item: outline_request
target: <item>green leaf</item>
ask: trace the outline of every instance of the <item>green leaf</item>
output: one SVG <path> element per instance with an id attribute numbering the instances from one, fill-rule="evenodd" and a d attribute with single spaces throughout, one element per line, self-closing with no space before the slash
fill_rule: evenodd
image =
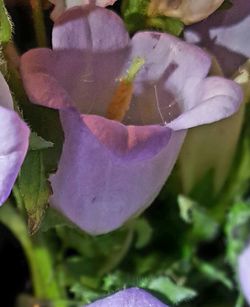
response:
<path id="1" fill-rule="evenodd" d="M 136 238 L 135 247 L 138 249 L 140 249 L 146 246 L 150 241 L 152 237 L 153 231 L 153 230 L 149 223 L 146 219 L 142 218 L 135 220 L 134 230 L 135 228 Z"/>
<path id="2" fill-rule="evenodd" d="M 50 193 L 50 187 L 46 177 L 44 168 L 43 159 L 43 155 L 42 151 L 38 150 L 32 150 L 28 152 L 28 153 L 21 169 L 16 186 L 18 190 L 21 198 L 16 200 L 18 201 L 22 200 L 22 204 L 26 210 L 28 217 L 28 226 L 30 234 L 34 234 L 38 230 L 41 223 L 43 217 L 48 206 L 48 200 Z"/>
<path id="3" fill-rule="evenodd" d="M 139 30 L 145 29 L 145 25 L 147 16 L 147 9 L 149 1 L 150 0 L 140 0 L 136 1 L 132 0 L 125 0 L 127 1 L 123 1 L 122 10 L 122 15 L 123 13 L 124 20 L 129 32 L 135 32 Z"/>
<path id="4" fill-rule="evenodd" d="M 170 34 L 178 36 L 182 33 L 184 27 L 183 23 L 179 20 L 172 18 L 164 16 L 150 17 L 148 15 L 148 10 L 149 0 L 128 0 L 124 2 L 122 8 L 123 17 L 129 31 L 130 32 L 135 32 L 141 30 L 152 29 L 170 33 Z"/>
<path id="5" fill-rule="evenodd" d="M 83 304 L 89 303 L 99 298 L 100 294 L 96 292 L 96 291 L 84 286 L 79 282 L 75 282 L 70 288 L 69 291 L 73 294 L 74 294 L 76 300 L 81 301 L 81 304 L 79 304 L 80 307 Z M 76 305 L 78 306 L 78 304 Z"/>
<path id="6" fill-rule="evenodd" d="M 69 228 L 76 228 L 76 226 L 63 216 L 57 211 L 50 207 L 46 210 L 46 214 L 44 217 L 40 226 L 40 231 L 44 231 L 45 232 L 53 228 L 57 227 L 66 226 Z"/>
<path id="7" fill-rule="evenodd" d="M 190 235 L 191 239 L 196 241 L 209 240 L 213 239 L 216 235 L 218 231 L 219 225 L 212 217 L 210 217 L 206 209 L 198 205 L 197 203 L 190 199 L 181 195 L 178 198 L 178 203 L 179 205 L 181 218 L 186 222 L 192 225 L 192 229 Z"/>
<path id="8" fill-rule="evenodd" d="M 155 291 L 161 294 L 167 298 L 171 303 L 176 304 L 190 300 L 197 296 L 197 292 L 195 290 L 179 285 L 176 284 L 167 277 L 158 277 L 150 281 L 147 288 L 151 290 Z"/>
<path id="9" fill-rule="evenodd" d="M 220 270 L 214 266 L 206 262 L 195 259 L 195 263 L 196 267 L 202 274 L 205 278 L 210 280 L 214 282 L 219 282 L 223 284 L 226 287 L 231 290 L 233 289 L 233 284 L 231 280 L 227 277 L 226 273 Z"/>
<path id="10" fill-rule="evenodd" d="M 163 16 L 158 17 L 148 18 L 146 22 L 146 25 L 150 28 L 152 27 L 153 29 L 169 33 L 176 36 L 180 36 L 184 28 L 184 24 L 179 20 L 174 18 Z"/>
<path id="11" fill-rule="evenodd" d="M 6 43 L 11 39 L 12 31 L 12 25 L 11 20 L 5 7 L 3 0 L 0 0 L 0 43 Z"/>
<path id="12" fill-rule="evenodd" d="M 226 255 L 227 253 L 227 258 L 232 267 L 234 268 L 236 264 L 237 258 L 239 254 L 244 247 L 246 242 L 249 237 L 250 229 L 250 202 L 239 202 L 234 205 L 230 210 L 228 214 L 225 229 L 227 240 L 227 248 Z"/>
<path id="13" fill-rule="evenodd" d="M 54 144 L 51 142 L 45 140 L 41 137 L 36 134 L 38 133 L 32 132 L 30 136 L 29 145 L 30 150 L 40 150 L 49 148 L 53 147 Z"/>
<path id="14" fill-rule="evenodd" d="M 122 12 L 124 16 L 125 17 L 126 17 L 134 13 L 138 13 L 142 15 L 146 16 L 149 3 L 150 0 L 124 0 L 122 6 Z"/>

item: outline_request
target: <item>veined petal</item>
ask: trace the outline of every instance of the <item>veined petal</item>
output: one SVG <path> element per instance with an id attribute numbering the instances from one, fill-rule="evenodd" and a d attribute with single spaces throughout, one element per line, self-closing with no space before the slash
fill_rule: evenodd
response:
<path id="1" fill-rule="evenodd" d="M 230 116 L 238 110 L 241 103 L 243 99 L 242 91 L 239 85 L 232 81 L 223 78 L 217 77 L 210 77 L 201 82 L 198 86 L 200 93 L 200 103 L 183 113 L 167 125 L 170 129 L 177 130 L 185 129 L 201 125 L 211 123 Z"/>
<path id="2" fill-rule="evenodd" d="M 196 85 L 207 76 L 211 63 L 209 55 L 199 48 L 184 42 L 170 35 L 154 32 L 143 32 L 135 35 L 132 40 L 131 45 L 131 58 L 140 57 L 145 60 L 145 64 L 137 75 L 134 84 L 134 94 L 132 99 L 131 108 L 128 112 L 125 121 L 128 124 L 135 123 L 141 125 L 169 122 L 183 111 L 191 108 L 195 104 L 200 102 L 197 100 Z"/>
<path id="3" fill-rule="evenodd" d="M 119 123 L 97 116 L 80 115 L 74 110 L 61 111 L 61 117 L 65 135 L 64 146 L 57 173 L 51 177 L 52 188 L 54 193 L 51 198 L 51 205 L 63 213 L 82 229 L 92 234 L 99 234 L 111 231 L 119 227 L 129 219 L 138 214 L 149 206 L 157 195 L 168 177 L 174 164 L 185 135 L 185 131 L 179 132 L 174 132 L 165 127 L 155 126 L 125 126 Z"/>
<path id="4" fill-rule="evenodd" d="M 21 63 L 20 68 L 22 76 L 23 83 L 30 100 L 34 103 L 52 108 L 59 109 L 70 107 L 73 103 L 71 98 L 60 82 L 60 73 L 58 76 L 58 65 L 62 65 L 66 59 L 62 58 L 59 53 L 58 55 L 51 50 L 46 48 L 42 48 L 38 49 L 33 49 L 24 54 L 21 58 Z M 61 72 L 63 76 L 63 71 L 61 71 Z"/>
<path id="5" fill-rule="evenodd" d="M 49 49 L 35 49 L 28 52 L 21 57 L 21 71 L 24 85 L 32 102 L 56 109 L 63 109 L 72 106 L 76 107 L 81 113 L 104 115 L 117 85 L 116 82 L 125 69 L 125 64 L 128 60 L 129 48 L 129 38 L 121 19 L 111 11 L 100 8 L 91 8 L 87 6 L 84 8 L 76 7 L 64 13 L 55 25 L 53 35 L 53 52 Z"/>
<path id="6" fill-rule="evenodd" d="M 129 37 L 122 19 L 116 14 L 110 10 L 108 10 L 98 7 L 86 6 L 82 7 L 78 6 L 66 11 L 56 22 L 53 29 L 52 38 L 53 50 L 71 49 L 82 50 L 87 50 L 95 52 L 109 52 L 127 47 L 129 41 Z"/>
<path id="7" fill-rule="evenodd" d="M 71 49 L 67 50 L 52 50 L 44 48 L 30 50 L 21 57 L 21 71 L 23 83 L 31 101 L 44 106 L 57 109 L 64 109 L 70 107 L 76 107 L 81 113 L 104 115 L 111 100 L 117 84 L 117 78 L 121 75 L 124 70 L 124 63 L 127 59 L 128 53 L 128 49 L 109 52 L 97 52 L 83 51 Z"/>
<path id="8" fill-rule="evenodd" d="M 91 304 L 86 306 L 87 307 L 119 307 L 117 306 L 124 307 L 168 307 L 150 294 L 144 290 L 137 288 L 132 288 L 128 289 L 125 289 L 103 299 L 101 299 Z"/>

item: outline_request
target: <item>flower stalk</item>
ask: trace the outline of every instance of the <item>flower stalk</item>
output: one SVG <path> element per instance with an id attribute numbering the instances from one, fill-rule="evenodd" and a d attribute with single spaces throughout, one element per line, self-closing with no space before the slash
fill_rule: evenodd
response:
<path id="1" fill-rule="evenodd" d="M 54 307 L 65 307 L 65 303 L 63 302 L 64 294 L 56 277 L 56 273 L 54 269 L 54 261 L 48 243 L 42 233 L 33 237 L 29 236 L 26 224 L 20 214 L 8 203 L 1 208 L 0 221 L 2 223 L 12 232 L 19 241 L 27 258 L 27 260 L 30 269 L 34 295 L 37 299 L 52 301 Z"/>
<path id="2" fill-rule="evenodd" d="M 42 5 L 40 0 L 30 0 L 30 3 L 32 11 L 32 15 L 34 23 L 34 28 L 36 37 L 37 45 L 40 47 L 44 47 L 47 45 L 46 30 L 44 22 L 43 14 Z"/>

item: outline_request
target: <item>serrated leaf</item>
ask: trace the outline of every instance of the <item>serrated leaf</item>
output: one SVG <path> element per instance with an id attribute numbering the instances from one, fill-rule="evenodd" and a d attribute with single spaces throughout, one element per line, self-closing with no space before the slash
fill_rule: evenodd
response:
<path id="1" fill-rule="evenodd" d="M 0 43 L 6 43 L 11 39 L 12 31 L 12 27 L 11 20 L 5 7 L 3 0 L 0 0 Z"/>
<path id="2" fill-rule="evenodd" d="M 32 150 L 40 150 L 49 148 L 53 147 L 54 144 L 51 142 L 45 140 L 41 137 L 36 134 L 38 133 L 32 132 L 30 136 L 29 145 L 29 149 Z"/>
<path id="3" fill-rule="evenodd" d="M 45 212 L 48 205 L 48 200 L 50 193 L 50 187 L 46 177 L 44 168 L 42 151 L 37 150 L 33 151 L 29 151 L 24 162 L 19 175 L 16 187 L 18 188 L 22 201 L 24 207 L 27 213 L 28 217 L 28 225 L 29 231 L 32 235 L 38 230 Z"/>
<path id="4" fill-rule="evenodd" d="M 190 300 L 197 296 L 197 292 L 195 290 L 182 286 L 176 284 L 167 277 L 159 277 L 150 281 L 150 282 L 147 288 L 151 290 L 155 291 L 161 294 L 167 298 L 171 303 L 176 304 Z"/>

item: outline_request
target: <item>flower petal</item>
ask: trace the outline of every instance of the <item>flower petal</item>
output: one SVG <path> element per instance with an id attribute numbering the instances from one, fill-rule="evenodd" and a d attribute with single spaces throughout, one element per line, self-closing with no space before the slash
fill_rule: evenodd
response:
<path id="1" fill-rule="evenodd" d="M 35 49 L 28 52 L 21 57 L 21 72 L 25 88 L 32 102 L 53 108 L 61 109 L 73 106 L 83 113 L 92 113 L 101 115 L 105 115 L 107 107 L 111 100 L 116 86 L 116 81 L 121 75 L 124 70 L 124 64 L 127 60 L 129 52 L 129 40 L 128 35 L 120 18 L 111 11 L 100 8 L 90 9 L 87 5 L 85 8 L 77 7 L 65 13 L 55 25 L 53 34 L 55 38 L 53 46 L 54 50 L 44 49 Z M 112 30 L 112 39 L 110 39 L 110 34 Z M 104 27 L 99 21 L 105 23 Z"/>
<path id="2" fill-rule="evenodd" d="M 143 32 L 135 35 L 132 40 L 131 45 L 132 45 L 131 58 L 141 57 L 145 60 L 145 64 L 139 72 L 134 83 L 134 93 L 132 101 L 131 108 L 128 112 L 125 121 L 128 124 L 132 123 L 141 124 L 163 123 L 171 121 L 181 111 L 191 108 L 196 101 L 196 93 L 195 88 L 196 84 L 206 77 L 210 68 L 211 62 L 210 57 L 203 50 L 174 37 L 170 35 L 153 32 Z"/>
<path id="3" fill-rule="evenodd" d="M 56 21 L 65 10 L 66 9 L 73 7 L 73 6 L 86 5 L 92 4 L 93 1 L 89 0 L 48 0 L 55 5 L 55 7 L 52 12 L 50 16 L 53 21 Z M 97 6 L 104 7 L 111 5 L 112 5 L 117 1 L 115 0 L 96 0 L 93 4 Z"/>
<path id="4" fill-rule="evenodd" d="M 93 3 L 93 4 L 97 6 L 104 7 L 111 5 L 112 5 L 117 1 L 115 0 L 66 0 L 67 9 L 68 8 L 69 8 L 76 5 L 88 5 Z"/>
<path id="5" fill-rule="evenodd" d="M 51 179 L 53 193 L 50 204 L 64 214 L 82 229 L 92 234 L 99 234 L 111 231 L 121 226 L 129 219 L 138 214 L 151 204 L 165 182 L 174 164 L 185 135 L 185 131 L 179 132 L 174 132 L 167 128 L 158 126 L 146 126 L 142 127 L 128 126 L 96 116 L 81 116 L 73 110 L 61 111 L 61 119 L 65 134 L 64 146 L 57 173 Z"/>
<path id="6" fill-rule="evenodd" d="M 125 289 L 103 299 L 101 299 L 91 304 L 86 306 L 87 307 L 119 307 L 117 306 L 124 307 L 166 307 L 168 306 L 164 304 L 147 292 L 141 289 L 137 288 L 132 288 L 128 289 Z"/>
<path id="7" fill-rule="evenodd" d="M 127 47 L 129 41 L 129 37 L 122 19 L 112 11 L 98 7 L 87 6 L 83 7 L 78 6 L 68 10 L 57 20 L 54 26 L 52 36 L 52 44 L 54 50 L 63 49 L 68 49 L 87 50 L 95 52 L 109 52 Z"/>
<path id="8" fill-rule="evenodd" d="M 197 126 L 214 122 L 230 116 L 238 110 L 241 103 L 243 99 L 243 95 L 240 86 L 235 83 L 235 82 L 218 77 L 210 77 L 201 82 L 197 87 L 197 91 L 200 90 L 200 103 L 183 113 L 167 125 L 170 129 L 177 130 L 185 129 Z"/>
<path id="9" fill-rule="evenodd" d="M 83 113 L 90 113 L 94 114 L 105 115 L 107 107 L 110 102 L 117 83 L 116 78 L 121 75 L 124 70 L 124 62 L 127 58 L 128 50 L 121 50 L 105 53 L 94 53 L 72 49 L 68 50 L 53 50 L 45 49 L 34 49 L 24 54 L 21 58 L 21 64 L 20 68 L 24 85 L 31 101 L 38 104 L 52 108 L 59 109 L 64 109 L 73 106 Z M 67 70 L 61 68 L 67 66 Z"/>
<path id="10" fill-rule="evenodd" d="M 13 109 L 13 103 L 9 88 L 2 74 L 0 72 L 0 88 L 1 86 L 0 93 L 0 106 L 11 109 Z"/>
<path id="11" fill-rule="evenodd" d="M 67 81 L 65 90 L 63 86 L 62 87 L 64 79 L 59 77 L 64 74 L 62 70 L 58 70 L 58 66 L 61 66 L 64 62 L 68 63 L 69 59 L 65 58 L 49 49 L 43 48 L 40 49 L 33 49 L 24 54 L 21 58 L 21 63 L 20 67 L 23 83 L 30 100 L 34 103 L 57 109 L 61 109 L 69 107 L 74 104 L 73 103 L 71 98 L 67 92 Z M 75 68 L 72 63 L 71 67 Z"/>
<path id="12" fill-rule="evenodd" d="M 238 259 L 238 274 L 241 287 L 242 290 L 245 296 L 248 303 L 250 304 L 250 244 L 241 254 Z"/>
<path id="13" fill-rule="evenodd" d="M 1 206 L 8 197 L 10 193 L 17 176 L 20 168 L 23 161 L 28 148 L 29 130 L 27 126 L 19 117 L 14 111 L 1 107 L 0 108 L 0 204 Z"/>
<path id="14" fill-rule="evenodd" d="M 236 72 L 237 68 L 245 62 L 250 56 L 250 35 L 249 31 L 250 25 L 250 0 L 233 0 L 233 5 L 230 9 L 218 11 L 207 19 L 197 24 L 187 28 L 184 36 L 186 41 L 197 44 L 208 49 L 212 53 L 216 56 L 226 76 L 232 77 L 230 76 Z"/>
<path id="15" fill-rule="evenodd" d="M 149 14 L 152 15 L 159 15 L 159 14 L 180 19 L 186 24 L 191 24 L 206 18 L 211 14 L 222 4 L 224 0 L 176 0 L 172 1 L 160 0 L 151 0 L 149 6 Z"/>

